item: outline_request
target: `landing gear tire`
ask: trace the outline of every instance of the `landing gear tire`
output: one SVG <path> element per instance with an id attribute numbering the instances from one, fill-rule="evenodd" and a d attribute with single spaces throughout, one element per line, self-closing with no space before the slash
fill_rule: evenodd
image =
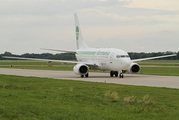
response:
<path id="1" fill-rule="evenodd" d="M 89 75 L 88 73 L 85 75 L 81 75 L 81 78 L 86 77 L 90 76 Z"/>
<path id="2" fill-rule="evenodd" d="M 119 78 L 123 78 L 124 77 L 123 73 L 120 73 Z"/>
<path id="3" fill-rule="evenodd" d="M 114 73 L 114 71 L 111 71 L 110 73 L 110 77 L 113 77 Z"/>
<path id="4" fill-rule="evenodd" d="M 88 72 L 85 76 L 86 77 L 90 76 L 89 75 Z"/>
<path id="5" fill-rule="evenodd" d="M 116 71 L 114 73 L 116 78 L 117 76 L 118 78 L 118 72 Z"/>
<path id="6" fill-rule="evenodd" d="M 118 77 L 118 71 L 111 71 L 110 74 L 110 75 L 112 78 L 115 74 L 115 77 Z"/>

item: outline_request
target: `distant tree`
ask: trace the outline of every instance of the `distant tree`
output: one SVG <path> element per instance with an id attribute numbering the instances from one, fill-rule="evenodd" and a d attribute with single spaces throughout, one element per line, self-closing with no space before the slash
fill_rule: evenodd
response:
<path id="1" fill-rule="evenodd" d="M 143 53 L 145 52 L 139 53 L 135 53 L 133 52 L 129 53 L 129 55 L 131 58 L 132 59 L 137 59 L 144 58 L 153 57 L 166 55 L 173 54 L 177 54 L 174 52 L 166 51 L 168 52 L 163 52 L 153 53 L 155 52 L 149 53 Z M 176 56 L 172 56 L 174 57 L 159 58 L 158 60 L 176 60 Z"/>
<path id="2" fill-rule="evenodd" d="M 4 56 L 11 56 L 13 54 L 11 52 L 7 52 L 7 50 L 4 54 Z"/>
<path id="3" fill-rule="evenodd" d="M 177 60 L 179 60 L 179 51 L 177 54 Z"/>

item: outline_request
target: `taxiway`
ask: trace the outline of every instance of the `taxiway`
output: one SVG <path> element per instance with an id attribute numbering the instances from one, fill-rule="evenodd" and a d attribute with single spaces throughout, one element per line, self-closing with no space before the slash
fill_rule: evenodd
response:
<path id="1" fill-rule="evenodd" d="M 89 77 L 87 78 L 82 78 L 78 75 L 77 75 L 72 71 L 61 71 L 43 70 L 39 70 L 21 69 L 14 69 L 4 68 L 0 68 L 0 74 L 13 75 L 24 76 L 28 76 L 48 78 L 60 79 L 69 80 L 75 80 L 84 81 L 109 83 L 120 84 L 130 85 L 143 86 L 162 87 L 172 88 L 176 88 L 179 89 L 179 76 L 165 76 L 149 75 L 131 74 L 125 74 L 125 76 L 123 79 L 116 77 L 111 77 L 110 78 L 109 73 L 99 73 L 93 72 L 89 73 Z"/>

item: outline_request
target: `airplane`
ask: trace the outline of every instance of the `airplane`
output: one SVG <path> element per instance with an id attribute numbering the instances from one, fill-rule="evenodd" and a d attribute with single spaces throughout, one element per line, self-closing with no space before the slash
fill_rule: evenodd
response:
<path id="1" fill-rule="evenodd" d="M 78 18 L 76 13 L 74 14 L 75 22 L 76 36 L 76 40 L 77 50 L 72 51 L 68 50 L 61 50 L 47 49 L 43 48 L 41 49 L 48 50 L 62 52 L 73 53 L 75 54 L 77 61 L 70 61 L 58 60 L 42 59 L 28 58 L 18 57 L 14 57 L 4 56 L 4 58 L 18 59 L 33 60 L 44 61 L 51 62 L 70 63 L 75 64 L 75 66 L 73 68 L 74 73 L 81 76 L 82 77 L 89 77 L 89 69 L 93 70 L 110 71 L 110 75 L 111 77 L 115 76 L 116 77 L 122 78 L 124 77 L 123 73 L 126 72 L 133 74 L 135 74 L 139 73 L 141 68 L 140 67 L 136 62 L 141 61 L 154 59 L 167 57 L 176 56 L 176 54 L 160 56 L 156 57 L 145 58 L 139 59 L 131 60 L 127 52 L 123 50 L 114 48 L 91 48 L 86 45 L 83 39 L 79 23 Z"/>

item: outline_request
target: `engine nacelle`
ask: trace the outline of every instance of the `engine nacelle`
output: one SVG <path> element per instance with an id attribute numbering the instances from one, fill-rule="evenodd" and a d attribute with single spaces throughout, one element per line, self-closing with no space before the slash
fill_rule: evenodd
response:
<path id="1" fill-rule="evenodd" d="M 135 74 L 140 72 L 140 66 L 136 63 L 131 63 L 130 66 L 127 71 L 128 73 Z"/>
<path id="2" fill-rule="evenodd" d="M 78 64 L 74 66 L 73 71 L 78 75 L 86 75 L 88 72 L 88 66 L 84 64 Z"/>

